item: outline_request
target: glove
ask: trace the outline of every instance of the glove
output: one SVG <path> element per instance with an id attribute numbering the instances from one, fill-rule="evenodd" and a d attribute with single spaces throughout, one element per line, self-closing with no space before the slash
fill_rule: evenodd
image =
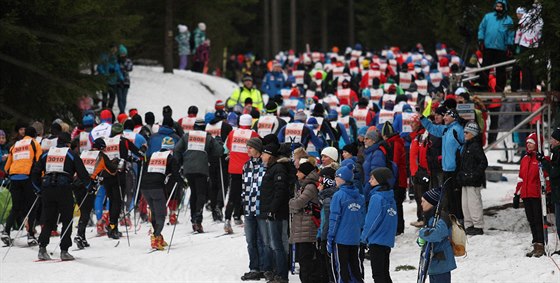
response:
<path id="1" fill-rule="evenodd" d="M 326 245 L 327 251 L 329 254 L 332 254 L 332 241 L 327 241 Z"/>
<path id="2" fill-rule="evenodd" d="M 39 190 L 35 190 L 34 192 L 37 197 L 41 197 L 41 191 Z"/>
<path id="3" fill-rule="evenodd" d="M 88 194 L 92 195 L 96 193 L 97 192 L 98 186 L 97 184 L 94 184 L 92 185 L 88 188 L 87 189 Z"/>
<path id="4" fill-rule="evenodd" d="M 418 246 L 422 248 L 426 243 L 426 242 L 423 238 L 419 237 L 418 237 L 416 241 L 416 242 L 418 245 Z"/>
<path id="5" fill-rule="evenodd" d="M 540 162 L 542 162 L 543 161 L 545 156 L 544 155 L 542 152 L 536 152 L 536 159 Z"/>
<path id="6" fill-rule="evenodd" d="M 275 221 L 276 219 L 275 213 L 274 215 L 272 212 L 269 212 L 267 216 L 267 219 L 271 221 Z"/>
<path id="7" fill-rule="evenodd" d="M 520 195 L 516 194 L 515 193 L 513 200 L 513 208 L 515 209 L 519 208 L 520 200 Z"/>
<path id="8" fill-rule="evenodd" d="M 479 40 L 478 43 L 478 47 L 480 51 L 483 51 L 485 49 L 484 42 L 483 40 Z"/>

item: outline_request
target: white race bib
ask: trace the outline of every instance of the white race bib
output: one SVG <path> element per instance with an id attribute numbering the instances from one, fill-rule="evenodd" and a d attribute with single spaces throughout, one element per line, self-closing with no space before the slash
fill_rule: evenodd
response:
<path id="1" fill-rule="evenodd" d="M 47 138 L 43 139 L 42 139 L 41 143 L 41 147 L 44 152 L 48 151 L 52 148 L 56 147 L 58 139 L 59 138 L 45 139 Z"/>
<path id="2" fill-rule="evenodd" d="M 358 108 L 353 111 L 353 116 L 356 121 L 356 124 L 358 128 L 359 128 L 363 127 L 367 125 L 367 121 L 368 109 L 358 109 Z"/>
<path id="3" fill-rule="evenodd" d="M 104 151 L 110 160 L 121 157 L 120 156 L 120 135 L 118 135 L 112 138 L 107 138 L 105 139 L 106 147 Z"/>
<path id="4" fill-rule="evenodd" d="M 81 132 L 79 136 L 79 146 L 80 152 L 84 152 L 90 150 L 91 148 L 91 143 L 89 139 L 89 133 L 87 132 Z"/>
<path id="5" fill-rule="evenodd" d="M 53 173 L 64 173 L 64 164 L 69 148 L 65 147 L 66 148 L 51 148 L 48 153 L 47 156 L 45 170 L 46 174 Z"/>
<path id="6" fill-rule="evenodd" d="M 392 125 L 394 117 L 394 112 L 389 110 L 381 109 L 379 115 L 379 124 L 383 124 L 388 121 L 388 123 L 389 121 Z"/>
<path id="7" fill-rule="evenodd" d="M 247 153 L 247 142 L 251 137 L 253 131 L 248 129 L 236 129 L 233 134 L 232 147 L 231 151 L 234 152 Z"/>
<path id="8" fill-rule="evenodd" d="M 155 152 L 151 155 L 150 160 L 147 171 L 149 173 L 158 173 L 165 174 L 166 170 L 168 157 L 171 152 L 172 151 L 158 151 L 160 152 Z M 192 134 L 192 132 L 188 134 Z"/>
<path id="9" fill-rule="evenodd" d="M 187 150 L 190 150 L 205 151 L 205 148 L 207 133 L 203 131 L 197 130 L 191 130 L 193 131 L 189 131 L 188 139 L 188 143 Z"/>
<path id="10" fill-rule="evenodd" d="M 272 130 L 276 121 L 276 117 L 274 116 L 261 116 L 259 119 L 257 126 L 257 129 L 259 136 L 263 137 L 267 135 L 272 133 Z"/>
<path id="11" fill-rule="evenodd" d="M 184 131 L 190 131 L 194 129 L 194 125 L 196 120 L 196 117 L 184 117 L 182 120 L 181 126 Z"/>
<path id="12" fill-rule="evenodd" d="M 88 173 L 91 175 L 93 174 L 98 160 L 99 155 L 99 151 L 89 151 L 89 150 L 81 153 L 80 157 Z"/>
<path id="13" fill-rule="evenodd" d="M 31 159 L 31 145 L 32 139 L 23 139 L 15 143 L 13 151 L 12 150 L 13 155 L 13 159 L 14 161 L 27 159 Z"/>

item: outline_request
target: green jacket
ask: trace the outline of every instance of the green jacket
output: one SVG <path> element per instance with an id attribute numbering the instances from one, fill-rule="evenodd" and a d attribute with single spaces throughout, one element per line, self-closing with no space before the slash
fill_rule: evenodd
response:
<path id="1" fill-rule="evenodd" d="M 253 107 L 255 107 L 258 111 L 262 111 L 264 107 L 261 93 L 257 88 L 248 89 L 244 87 L 240 87 L 235 90 L 231 96 L 227 101 L 226 106 L 229 108 L 233 108 L 237 104 L 243 106 L 246 99 L 251 98 L 253 102 Z"/>

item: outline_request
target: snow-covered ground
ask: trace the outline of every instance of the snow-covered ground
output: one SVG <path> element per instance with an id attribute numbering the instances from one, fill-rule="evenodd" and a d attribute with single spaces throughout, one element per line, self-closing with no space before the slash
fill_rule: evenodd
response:
<path id="1" fill-rule="evenodd" d="M 25 237 L 19 238 L 4 261 L 0 263 L 0 282 L 198 282 L 241 282 L 240 276 L 248 270 L 248 257 L 242 227 L 234 227 L 235 234 L 217 237 L 223 234 L 223 225 L 212 223 L 210 214 L 206 212 L 203 224 L 206 233 L 195 235 L 191 234 L 188 212 L 181 212 L 170 252 L 165 251 L 149 253 L 149 225 L 144 223 L 136 234 L 130 230 L 130 248 L 125 237 L 121 238 L 119 243 L 106 237 L 95 237 L 94 227 L 88 228 L 87 233 L 91 247 L 84 250 L 76 250 L 74 245 L 70 250 L 77 260 L 69 262 L 36 262 L 38 247 L 27 247 Z M 560 271 L 552 261 L 560 262 L 560 256 L 535 258 L 526 258 L 525 253 L 530 249 L 531 237 L 523 209 L 508 208 L 493 215 L 485 215 L 485 235 L 468 237 L 467 257 L 456 258 L 458 267 L 452 274 L 453 282 L 560 282 Z M 198 105 L 202 114 L 207 106 L 213 106 L 215 99 L 226 99 L 236 86 L 223 79 L 180 71 L 172 75 L 162 73 L 161 68 L 136 67 L 132 75 L 132 86 L 129 96 L 129 107 L 137 107 L 141 113 L 153 111 L 157 119 L 161 119 L 161 108 L 166 105 L 171 105 L 176 119 L 185 115 L 189 105 Z M 417 267 L 420 249 L 415 242 L 418 229 L 407 225 L 405 233 L 397 238 L 396 246 L 391 253 L 391 275 L 394 282 L 415 282 L 418 270 L 394 271 L 397 266 L 407 265 Z M 517 176 L 507 174 L 508 182 L 488 183 L 488 188 L 483 191 L 484 208 L 500 206 L 511 202 Z M 415 221 L 415 202 L 405 202 L 404 207 L 406 222 Z M 168 243 L 174 226 L 166 226 L 162 232 Z M 370 263 L 366 261 L 366 282 L 372 282 Z M 55 249 L 59 242 L 59 238 L 51 238 L 51 243 L 48 247 L 49 252 Z M 552 248 L 559 245 L 552 231 L 549 235 Z M 497 153 L 493 152 L 488 155 L 492 164 L 498 159 Z M 300 282 L 297 276 L 290 275 L 290 282 Z M 0 256 L 4 256 L 8 248 L 0 248 Z M 201 83 L 205 84 L 217 94 L 212 94 Z M 57 248 L 53 257 L 60 256 Z M 119 227 L 124 234 L 126 227 Z"/>

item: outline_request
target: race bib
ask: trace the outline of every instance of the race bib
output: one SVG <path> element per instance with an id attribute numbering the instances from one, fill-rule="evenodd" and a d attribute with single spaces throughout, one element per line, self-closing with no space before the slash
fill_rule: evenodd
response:
<path id="1" fill-rule="evenodd" d="M 293 71 L 292 74 L 294 75 L 296 84 L 301 85 L 305 84 L 304 83 L 304 71 L 302 70 L 296 70 L 298 71 Z"/>
<path id="2" fill-rule="evenodd" d="M 291 90 L 292 89 L 281 89 L 280 92 L 281 95 L 284 100 L 288 100 L 290 98 Z"/>
<path id="3" fill-rule="evenodd" d="M 383 94 L 383 90 L 380 88 L 376 89 L 370 89 L 371 96 L 370 101 L 373 101 L 377 103 L 382 100 Z"/>
<path id="4" fill-rule="evenodd" d="M 258 122 L 257 127 L 257 131 L 259 135 L 259 136 L 263 137 L 269 134 L 271 134 L 273 129 L 276 118 L 275 116 L 261 116 Z"/>
<path id="5" fill-rule="evenodd" d="M 131 131 L 131 132 L 126 131 L 128 132 L 123 132 L 123 137 L 129 140 L 130 142 L 135 143 L 136 135 L 137 134 Z"/>
<path id="6" fill-rule="evenodd" d="M 247 142 L 251 137 L 253 131 L 252 130 L 244 129 L 239 129 L 233 132 L 232 148 L 231 151 L 234 152 L 247 153 Z"/>
<path id="7" fill-rule="evenodd" d="M 400 72 L 399 75 L 399 83 L 402 89 L 407 89 L 409 88 L 411 83 L 412 83 L 412 77 L 410 73 L 406 72 Z"/>
<path id="8" fill-rule="evenodd" d="M 92 140 L 94 140 L 98 138 L 106 138 L 110 137 L 111 133 L 111 125 L 107 123 L 102 123 L 94 128 L 91 132 L 92 138 Z"/>
<path id="9" fill-rule="evenodd" d="M 188 139 L 188 143 L 187 150 L 190 150 L 205 151 L 205 147 L 207 134 L 206 132 L 197 130 L 194 130 L 189 132 Z"/>
<path id="10" fill-rule="evenodd" d="M 220 121 L 220 122 L 213 124 L 207 124 L 205 130 L 206 132 L 211 134 L 212 137 L 215 137 L 220 135 L 223 121 Z"/>
<path id="11" fill-rule="evenodd" d="M 337 91 L 337 94 L 339 101 L 343 99 L 346 99 L 347 103 L 350 103 L 350 89 L 348 88 L 346 89 L 341 89 Z"/>
<path id="12" fill-rule="evenodd" d="M 14 161 L 27 159 L 31 159 L 31 145 L 32 139 L 23 139 L 15 143 L 13 151 L 13 159 Z"/>
<path id="13" fill-rule="evenodd" d="M 298 103 L 299 105 L 299 100 L 295 99 L 286 99 L 283 104 L 284 104 L 285 107 L 294 111 L 295 112 L 297 111 Z"/>
<path id="14" fill-rule="evenodd" d="M 356 124 L 358 128 L 359 128 L 363 127 L 367 125 L 367 119 L 368 109 L 355 109 L 353 112 L 353 116 L 356 121 Z"/>
<path id="15" fill-rule="evenodd" d="M 87 132 L 81 132 L 79 136 L 79 146 L 80 152 L 84 152 L 90 150 L 91 148 L 91 143 L 89 139 L 89 133 Z"/>
<path id="16" fill-rule="evenodd" d="M 439 87 L 441 82 L 443 78 L 442 73 L 438 72 L 434 72 L 436 73 L 430 73 L 430 77 L 432 85 L 435 87 Z"/>
<path id="17" fill-rule="evenodd" d="M 417 89 L 418 93 L 423 94 L 423 95 L 427 94 L 428 90 L 428 84 L 427 80 L 416 80 L 415 82 L 417 86 Z"/>
<path id="18" fill-rule="evenodd" d="M 412 127 L 413 121 L 414 123 L 413 117 L 417 114 L 413 113 L 404 112 L 400 115 L 402 115 L 402 132 L 405 133 L 409 133 L 413 131 Z"/>
<path id="19" fill-rule="evenodd" d="M 53 173 L 65 173 L 64 168 L 64 164 L 69 148 L 64 147 L 66 148 L 51 148 L 48 153 L 47 156 L 45 170 L 46 174 Z"/>
<path id="20" fill-rule="evenodd" d="M 120 156 L 120 135 L 119 135 L 112 138 L 107 138 L 105 139 L 106 145 L 105 151 L 104 151 L 110 160 L 121 157 Z"/>
<path id="21" fill-rule="evenodd" d="M 185 117 L 182 119 L 181 126 L 184 131 L 190 131 L 194 129 L 194 126 L 196 119 L 195 117 Z"/>
<path id="22" fill-rule="evenodd" d="M 347 134 L 350 136 L 350 117 L 348 116 L 344 116 L 346 117 L 340 117 L 337 121 L 343 125 L 345 129 Z"/>
<path id="23" fill-rule="evenodd" d="M 386 122 L 390 122 L 392 125 L 394 117 L 394 112 L 389 110 L 381 109 L 379 115 L 379 124 L 383 124 Z"/>
<path id="24" fill-rule="evenodd" d="M 155 152 L 151 155 L 150 160 L 147 171 L 149 173 L 158 173 L 165 174 L 166 170 L 168 157 L 171 153 L 171 151 L 162 151 L 158 152 Z M 190 131 L 189 135 L 193 133 L 191 132 Z"/>
<path id="25" fill-rule="evenodd" d="M 302 123 L 290 123 L 286 125 L 285 132 L 285 141 L 289 143 L 301 143 L 301 138 L 303 134 L 303 130 L 304 124 Z"/>
<path id="26" fill-rule="evenodd" d="M 44 152 L 48 151 L 52 148 L 56 147 L 58 139 L 59 138 L 54 138 L 50 139 L 43 139 L 41 142 L 41 147 Z"/>
<path id="27" fill-rule="evenodd" d="M 91 175 L 93 174 L 96 166 L 99 154 L 99 151 L 89 151 L 89 150 L 81 153 L 80 157 L 88 173 Z"/>

